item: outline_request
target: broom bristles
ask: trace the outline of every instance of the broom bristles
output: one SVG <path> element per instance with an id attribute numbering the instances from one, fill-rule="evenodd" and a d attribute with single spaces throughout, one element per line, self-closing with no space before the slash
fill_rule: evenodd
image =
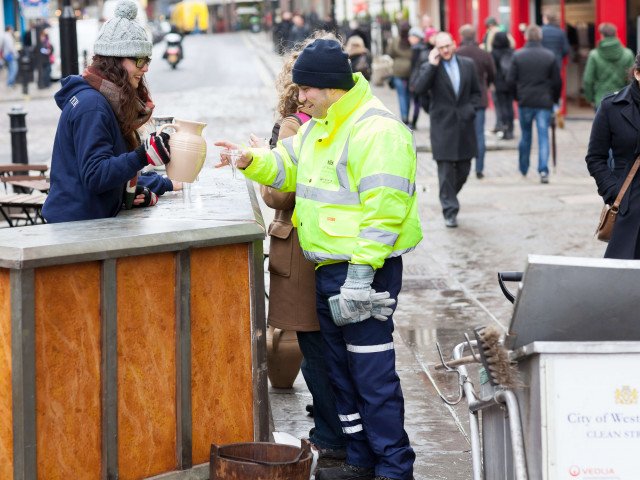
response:
<path id="1" fill-rule="evenodd" d="M 522 386 L 522 384 L 518 378 L 518 371 L 515 363 L 510 360 L 508 351 L 503 345 L 501 332 L 496 326 L 490 325 L 491 326 L 477 328 L 475 332 L 481 359 L 489 377 L 491 384 L 495 386 L 498 385 L 510 389 Z"/>

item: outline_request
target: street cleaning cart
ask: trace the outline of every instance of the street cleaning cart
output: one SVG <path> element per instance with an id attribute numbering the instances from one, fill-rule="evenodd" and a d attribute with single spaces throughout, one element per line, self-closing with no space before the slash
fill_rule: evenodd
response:
<path id="1" fill-rule="evenodd" d="M 469 407 L 473 470 L 473 480 L 639 480 L 640 471 L 640 262 L 605 259 L 590 259 L 531 255 L 521 280 L 508 333 L 502 345 L 517 372 L 515 381 L 507 387 L 496 382 L 492 375 L 482 375 L 479 391 L 474 387 L 466 365 L 446 368 L 459 376 L 461 389 Z M 454 348 L 452 358 L 459 359 L 468 353 L 493 370 L 492 359 L 483 358 L 482 336 L 475 340 L 468 339 Z M 500 278 L 513 280 L 521 277 L 512 272 Z"/>

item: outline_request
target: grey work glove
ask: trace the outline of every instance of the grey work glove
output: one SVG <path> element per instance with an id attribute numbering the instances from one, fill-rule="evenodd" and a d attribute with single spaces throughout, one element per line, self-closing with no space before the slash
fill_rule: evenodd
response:
<path id="1" fill-rule="evenodd" d="M 388 292 L 381 292 L 377 293 L 370 287 L 374 277 L 374 270 L 370 265 L 354 264 L 349 264 L 345 282 L 341 288 L 341 293 L 329 299 L 331 313 L 335 323 L 340 326 L 365 320 L 372 316 L 383 321 L 393 312 L 389 307 L 395 303 Z"/>

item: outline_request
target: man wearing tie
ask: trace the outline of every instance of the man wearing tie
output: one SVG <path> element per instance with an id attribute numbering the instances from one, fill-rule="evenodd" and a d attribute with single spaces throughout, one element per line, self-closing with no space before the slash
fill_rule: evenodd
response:
<path id="1" fill-rule="evenodd" d="M 453 228 L 458 227 L 457 216 L 460 208 L 457 195 L 466 181 L 470 171 L 471 159 L 477 155 L 477 144 L 474 125 L 476 109 L 480 108 L 481 94 L 474 63 L 471 59 L 455 55 L 456 45 L 450 33 L 442 32 L 435 37 L 435 46 L 429 54 L 428 61 L 422 64 L 414 87 L 417 94 L 430 93 L 430 134 L 433 157 L 438 166 L 439 195 L 446 227 Z"/>

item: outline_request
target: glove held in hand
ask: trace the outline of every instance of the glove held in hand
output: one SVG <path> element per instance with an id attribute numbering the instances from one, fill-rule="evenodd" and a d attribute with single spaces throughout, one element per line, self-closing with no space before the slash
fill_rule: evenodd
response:
<path id="1" fill-rule="evenodd" d="M 134 205 L 134 207 L 145 207 L 154 206 L 158 201 L 158 196 L 153 192 L 146 187 L 140 185 L 136 185 L 136 189 L 135 196 L 142 194 L 144 195 L 144 199 L 143 203 L 138 205 Z"/>
<path id="2" fill-rule="evenodd" d="M 365 315 L 361 320 L 369 317 L 371 308 L 370 295 L 371 284 L 373 281 L 375 273 L 373 269 L 370 265 L 356 264 L 349 264 L 345 282 L 341 288 L 340 299 L 341 316 L 344 318 L 350 318 L 357 319 Z"/>
<path id="3" fill-rule="evenodd" d="M 335 295 L 328 300 L 332 317 L 336 326 L 344 326 L 353 323 L 357 323 L 365 320 L 371 317 L 381 321 L 386 321 L 393 312 L 392 306 L 396 303 L 394 299 L 389 298 L 390 294 L 387 292 L 381 292 L 377 293 L 372 288 L 370 291 L 370 300 L 372 305 L 371 310 L 357 317 L 343 317 L 340 305 L 340 295 Z"/>
<path id="4" fill-rule="evenodd" d="M 158 134 L 152 133 L 136 150 L 136 152 L 141 159 L 143 165 L 149 164 L 155 166 L 161 166 L 170 162 L 170 150 L 169 141 L 170 135 L 164 132 Z"/>

